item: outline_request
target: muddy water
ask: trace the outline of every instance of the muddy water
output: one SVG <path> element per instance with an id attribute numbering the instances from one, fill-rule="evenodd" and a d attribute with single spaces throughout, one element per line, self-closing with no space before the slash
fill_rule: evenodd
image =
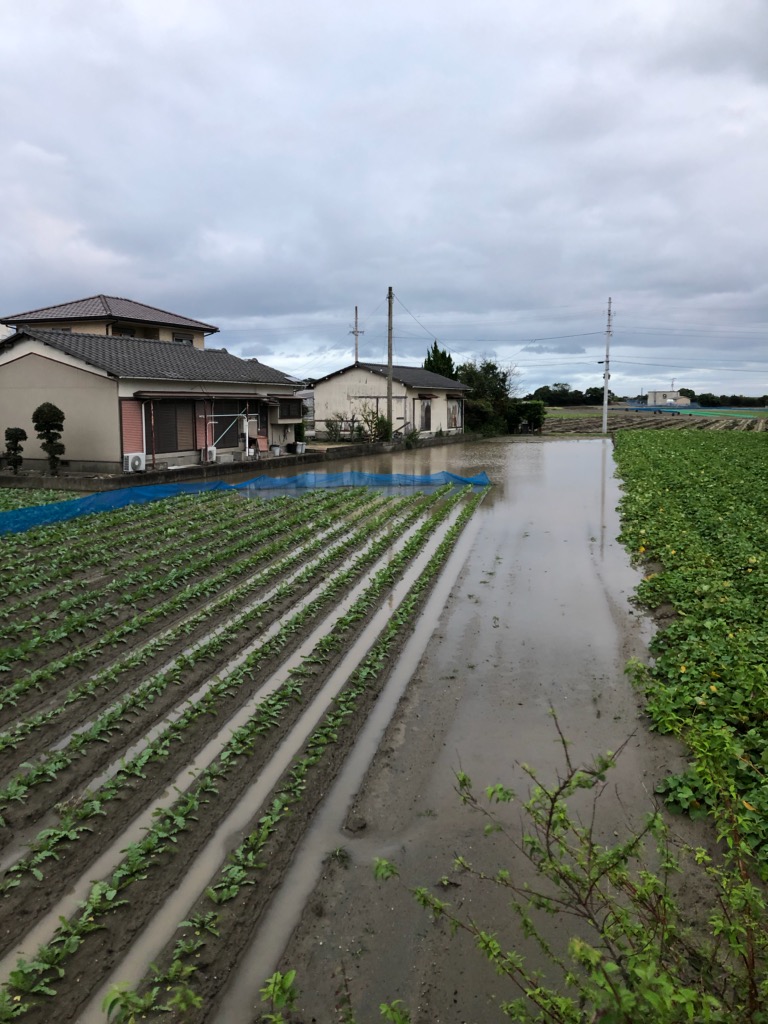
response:
<path id="1" fill-rule="evenodd" d="M 477 531 L 457 581 L 449 586 L 438 622 L 425 624 L 424 653 L 349 813 L 327 847 L 344 846 L 351 860 L 347 870 L 335 863 L 325 867 L 280 964 L 298 968 L 301 1019 L 331 1020 L 344 973 L 360 1020 L 375 1020 L 381 1000 L 404 999 L 419 1022 L 499 1020 L 498 1001 L 516 996 L 466 942 L 451 940 L 431 923 L 400 884 L 376 885 L 370 865 L 377 854 L 395 859 L 407 886 L 431 885 L 450 871 L 457 851 L 488 872 L 505 866 L 525 880 L 527 865 L 500 836 L 482 836 L 482 822 L 462 808 L 453 789 L 454 772 L 461 767 L 480 787 L 501 781 L 525 796 L 528 782 L 520 764 L 530 763 L 549 781 L 565 764 L 550 710 L 555 709 L 574 761 L 627 744 L 599 800 L 598 828 L 601 835 L 621 834 L 650 810 L 655 779 L 681 764 L 675 746 L 647 733 L 624 669 L 628 656 L 645 654 L 651 628 L 633 609 L 629 599 L 640 578 L 616 538 L 620 526 L 615 509 L 620 496 L 608 440 L 525 442 L 502 440 L 418 451 L 361 461 L 377 472 L 435 472 L 445 468 L 465 476 L 486 469 L 495 488 L 476 514 Z M 514 948 L 527 948 L 497 892 L 463 877 L 440 896 L 457 902 Z M 568 936 L 566 923 L 550 922 L 551 937 Z M 508 809 L 512 827 L 520 832 L 515 806 Z"/>

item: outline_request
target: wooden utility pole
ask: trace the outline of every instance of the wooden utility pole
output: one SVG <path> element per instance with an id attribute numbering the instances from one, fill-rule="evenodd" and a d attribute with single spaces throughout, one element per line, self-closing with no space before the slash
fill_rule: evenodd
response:
<path id="1" fill-rule="evenodd" d="M 393 289 L 391 285 L 388 289 L 388 322 L 387 341 L 388 345 L 387 360 L 387 409 L 386 416 L 391 426 L 393 426 L 393 412 L 392 408 L 393 398 Z"/>
<path id="2" fill-rule="evenodd" d="M 355 305 L 354 324 L 354 329 L 349 332 L 354 335 L 355 339 L 354 357 L 354 361 L 357 365 L 359 357 L 359 351 L 358 338 L 360 334 L 366 333 L 358 328 L 358 307 Z"/>
<path id="3" fill-rule="evenodd" d="M 610 374 L 609 370 L 610 362 L 610 341 L 612 334 L 612 314 L 611 297 L 608 298 L 606 337 L 606 350 L 604 364 L 604 387 L 603 404 L 602 433 L 607 435 L 608 405 L 609 384 Z"/>

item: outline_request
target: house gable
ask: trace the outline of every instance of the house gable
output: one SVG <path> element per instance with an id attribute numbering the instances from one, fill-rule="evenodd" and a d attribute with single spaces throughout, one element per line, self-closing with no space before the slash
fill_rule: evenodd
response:
<path id="1" fill-rule="evenodd" d="M 52 358 L 43 351 L 29 350 L 16 358 L 0 362 L 0 433 L 9 427 L 20 427 L 27 431 L 28 439 L 24 444 L 24 459 L 46 459 L 36 438 L 32 420 L 33 411 L 43 402 L 51 401 L 65 413 L 62 441 L 65 445 L 65 459 L 95 462 L 115 460 L 120 444 L 120 434 L 116 382 L 104 374 L 71 360 Z"/>

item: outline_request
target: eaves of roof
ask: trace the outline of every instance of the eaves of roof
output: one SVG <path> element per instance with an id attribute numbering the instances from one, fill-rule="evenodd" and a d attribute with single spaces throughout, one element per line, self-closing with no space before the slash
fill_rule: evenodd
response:
<path id="1" fill-rule="evenodd" d="M 398 365 L 393 365 L 392 370 L 393 379 L 409 388 L 427 390 L 433 389 L 443 391 L 465 392 L 470 390 L 469 386 L 461 382 L 435 373 L 420 367 L 413 367 Z M 321 383 L 348 372 L 357 369 L 362 369 L 374 374 L 386 378 L 388 374 L 388 366 L 384 364 L 376 364 L 357 362 L 318 379 L 315 384 Z"/>
<path id="2" fill-rule="evenodd" d="M 285 374 L 254 359 L 241 359 L 222 350 L 208 350 L 195 348 L 192 344 L 155 341 L 123 337 L 67 332 L 28 326 L 0 342 L 2 348 L 11 348 L 21 340 L 29 338 L 119 379 L 210 383 L 283 385 L 294 388 L 294 382 Z"/>

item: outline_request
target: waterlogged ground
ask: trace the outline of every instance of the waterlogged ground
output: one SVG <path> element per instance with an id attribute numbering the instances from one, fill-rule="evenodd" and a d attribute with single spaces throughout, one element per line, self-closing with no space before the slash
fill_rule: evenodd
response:
<path id="1" fill-rule="evenodd" d="M 322 1024 L 335 1020 L 341 992 L 347 994 L 362 1024 L 379 1020 L 379 1002 L 402 998 L 420 1024 L 499 1021 L 498 1000 L 512 996 L 473 950 L 432 924 L 404 889 L 451 880 L 434 891 L 459 903 L 511 945 L 520 940 L 496 894 L 451 874 L 457 852 L 489 870 L 520 869 L 499 837 L 482 838 L 482 824 L 460 805 L 453 788 L 455 770 L 467 772 L 480 787 L 499 781 L 525 792 L 524 761 L 551 778 L 564 762 L 550 710 L 554 708 L 574 761 L 627 744 L 599 803 L 598 828 L 610 837 L 650 811 L 655 781 L 681 765 L 677 749 L 649 734 L 623 669 L 628 657 L 645 653 L 651 627 L 629 601 L 640 576 L 617 541 L 619 489 L 608 440 L 499 439 L 337 462 L 327 468 L 426 474 L 447 470 L 465 477 L 486 470 L 494 486 L 468 520 L 432 589 L 426 588 L 385 654 L 357 679 L 372 646 L 428 572 L 436 547 L 469 499 L 464 495 L 440 521 L 432 517 L 449 499 L 403 500 L 396 515 L 382 498 L 333 494 L 303 497 L 319 504 L 289 527 L 292 508 L 234 497 L 189 501 L 182 529 L 198 537 L 194 563 L 182 564 L 177 521 L 167 528 L 166 553 L 147 566 L 146 540 L 156 509 L 114 530 L 114 567 L 79 568 L 79 589 L 61 598 L 89 611 L 78 632 L 27 649 L 12 674 L 41 684 L 9 696 L 1 725 L 19 738 L 0 750 L 4 782 L 2 975 L 19 983 L 8 991 L 31 1005 L 23 1020 L 104 1022 L 103 995 L 117 981 L 146 993 L 149 964 L 168 972 L 161 990 L 183 1000 L 187 978 L 202 1005 L 184 1009 L 184 1021 L 247 1024 L 260 1019 L 259 987 L 277 967 L 297 969 L 300 994 L 294 1020 Z M 19 953 L 28 959 L 87 895 L 93 879 L 105 879 L 80 945 L 74 944 L 63 975 L 33 991 L 29 973 L 13 975 Z M 42 828 L 60 830 L 70 822 L 53 855 L 15 867 Z M 404 885 L 375 883 L 371 863 L 379 855 L 397 862 Z M 387 583 L 354 615 L 357 599 L 402 559 L 401 582 Z M 53 591 L 44 589 L 45 601 L 34 608 L 45 628 L 57 629 Z M 284 550 L 280 540 L 309 521 L 319 525 Z M 141 866 L 151 830 L 171 833 Z M 359 563 L 353 560 L 388 531 L 393 539 Z M 360 694 L 333 726 L 327 723 L 356 686 Z M 419 525 L 424 524 L 423 550 L 405 555 Z M 260 714 L 265 727 L 246 740 L 237 737 Z M 161 598 L 169 603 L 166 618 L 145 619 Z M 256 844 L 268 807 L 275 831 Z M 162 594 L 153 590 L 161 565 L 170 582 Z M 153 687 L 140 702 L 131 695 L 148 680 Z M 561 941 L 568 931 L 556 920 L 550 934 Z M 55 953 L 71 941 L 60 925 Z M 305 616 L 291 633 L 285 626 L 296 613 Z M 109 627 L 120 646 L 99 641 Z M 259 561 L 267 543 L 276 546 L 267 563 Z M 169 1020 L 155 1009 L 139 1019 Z M 275 810 L 275 794 L 289 802 Z"/>
<path id="2" fill-rule="evenodd" d="M 640 576 L 617 541 L 619 492 L 608 441 L 513 442 L 498 440 L 458 449 L 438 449 L 396 457 L 395 469 L 415 465 L 420 473 L 446 468 L 465 474 L 485 467 L 497 486 L 476 516 L 475 530 L 458 566 L 444 578 L 438 607 L 420 628 L 428 642 L 370 768 L 339 830 L 326 836 L 327 851 L 344 848 L 327 862 L 280 962 L 283 969 L 296 967 L 301 991 L 297 1021 L 327 1022 L 346 990 L 363 1023 L 378 1020 L 381 1000 L 402 999 L 420 1024 L 501 1021 L 498 1001 L 519 994 L 503 984 L 465 938 L 450 939 L 415 903 L 404 886 L 428 885 L 441 897 L 456 903 L 509 944 L 528 950 L 496 890 L 475 885 L 450 870 L 456 852 L 490 871 L 505 866 L 524 873 L 503 840 L 482 835 L 482 822 L 461 806 L 454 789 L 454 772 L 461 768 L 481 787 L 501 781 L 526 794 L 528 785 L 519 765 L 528 762 L 550 781 L 564 760 L 549 709 L 554 708 L 575 760 L 627 744 L 600 800 L 599 826 L 608 838 L 641 821 L 653 805 L 654 782 L 681 763 L 675 745 L 649 733 L 623 669 L 629 656 L 644 656 L 650 628 L 629 601 Z M 377 855 L 394 860 L 406 885 L 373 881 L 372 862 Z M 568 921 L 550 923 L 547 935 L 558 942 L 568 935 Z M 447 873 L 453 883 L 446 889 L 436 883 Z"/>

